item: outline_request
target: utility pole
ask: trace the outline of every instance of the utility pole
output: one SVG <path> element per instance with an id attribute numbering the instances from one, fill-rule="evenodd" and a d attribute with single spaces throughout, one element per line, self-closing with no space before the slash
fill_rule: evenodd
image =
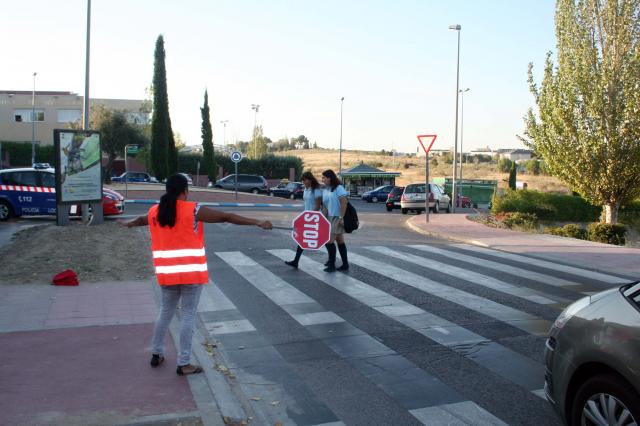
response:
<path id="1" fill-rule="evenodd" d="M 456 100 L 455 105 L 456 109 L 455 116 L 455 139 L 454 146 L 453 169 L 452 192 L 452 210 L 455 214 L 455 209 L 457 204 L 456 193 L 457 160 L 458 150 L 457 152 L 458 144 L 458 115 L 459 107 L 458 109 L 459 91 L 459 73 L 460 51 L 460 41 L 461 25 L 450 25 L 448 29 L 457 30 L 457 56 L 456 79 Z"/>
<path id="2" fill-rule="evenodd" d="M 341 98 L 340 117 L 340 131 L 339 152 L 339 175 L 341 175 L 342 167 L 342 152 L 343 130 L 343 105 L 344 97 Z"/>
<path id="3" fill-rule="evenodd" d="M 37 73 L 38 72 L 34 72 L 33 75 L 33 79 L 32 102 L 32 114 L 31 118 L 32 126 L 32 136 L 31 140 L 32 146 L 32 151 L 31 160 L 32 166 L 35 162 L 35 123 L 36 119 L 35 112 L 35 80 Z"/>

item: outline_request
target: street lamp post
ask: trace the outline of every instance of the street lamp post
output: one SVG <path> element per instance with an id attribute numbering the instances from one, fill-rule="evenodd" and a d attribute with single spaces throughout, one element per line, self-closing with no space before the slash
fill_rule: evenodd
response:
<path id="1" fill-rule="evenodd" d="M 254 119 L 253 137 L 254 149 L 254 156 L 257 160 L 257 141 L 256 137 L 257 119 L 257 114 L 259 110 L 260 106 L 260 105 L 256 104 L 252 104 L 251 108 L 254 112 L 255 110 Z"/>
<path id="2" fill-rule="evenodd" d="M 341 110 L 340 119 L 340 131 L 339 152 L 339 175 L 341 175 L 342 167 L 342 146 L 343 118 L 343 105 L 344 97 L 341 97 L 341 107 L 340 112 Z"/>
<path id="3" fill-rule="evenodd" d="M 222 124 L 223 124 L 223 144 L 225 151 L 226 149 L 226 126 L 229 121 L 230 120 L 223 120 L 219 122 Z"/>
<path id="4" fill-rule="evenodd" d="M 31 117 L 32 127 L 32 135 L 31 139 L 32 149 L 31 160 L 32 166 L 35 162 L 35 123 L 36 119 L 35 112 L 35 81 L 37 72 L 33 72 L 33 79 L 32 102 L 32 113 Z"/>
<path id="5" fill-rule="evenodd" d="M 463 141 L 464 119 L 464 93 L 470 91 L 470 87 L 465 89 L 460 89 L 459 92 L 461 96 L 461 113 L 460 122 L 461 120 L 460 127 L 460 153 L 461 157 L 460 159 L 459 174 L 458 176 L 461 182 L 463 174 L 462 172 L 463 166 L 463 160 L 464 156 L 463 149 Z"/>
<path id="6" fill-rule="evenodd" d="M 457 56 L 456 79 L 456 101 L 455 124 L 455 134 L 454 147 L 453 168 L 452 193 L 452 211 L 455 212 L 455 208 L 457 204 L 456 191 L 457 160 L 458 134 L 458 103 L 459 95 L 458 97 L 459 87 L 459 70 L 460 48 L 460 39 L 461 25 L 458 24 L 454 25 L 450 25 L 449 28 L 450 29 L 457 31 Z"/>

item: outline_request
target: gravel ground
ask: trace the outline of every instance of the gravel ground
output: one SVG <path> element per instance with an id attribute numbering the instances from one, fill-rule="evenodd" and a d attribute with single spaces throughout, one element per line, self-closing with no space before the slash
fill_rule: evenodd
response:
<path id="1" fill-rule="evenodd" d="M 13 236 L 11 243 L 0 249 L 0 258 L 6 260 L 0 264 L 0 283 L 5 284 L 39 283 L 50 284 L 53 276 L 66 269 L 72 269 L 78 274 L 80 282 L 119 281 L 149 278 L 153 273 L 150 251 L 149 231 L 146 227 L 134 228 L 124 228 L 114 222 L 107 222 L 102 225 L 89 227 L 77 222 L 64 227 L 55 226 L 51 224 L 36 226 L 22 230 Z"/>

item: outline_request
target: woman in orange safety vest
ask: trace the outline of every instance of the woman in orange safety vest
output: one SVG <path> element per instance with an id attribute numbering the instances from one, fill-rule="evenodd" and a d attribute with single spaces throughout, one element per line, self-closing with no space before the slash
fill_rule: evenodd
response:
<path id="1" fill-rule="evenodd" d="M 198 304 L 203 285 L 209 283 L 202 222 L 214 223 L 227 222 L 239 225 L 255 225 L 263 229 L 272 229 L 272 224 L 268 221 L 261 221 L 225 212 L 218 211 L 187 201 L 188 191 L 188 181 L 182 174 L 176 174 L 169 177 L 166 182 L 166 193 L 160 198 L 160 203 L 150 208 L 147 214 L 127 222 L 121 222 L 125 227 L 149 226 L 151 237 L 153 260 L 158 283 L 161 287 L 161 308 L 155 326 L 152 344 L 152 357 L 150 363 L 152 367 L 158 367 L 164 360 L 164 338 L 169 325 L 175 313 L 178 302 L 181 298 L 182 321 L 180 335 L 180 347 L 176 372 L 179 376 L 203 372 L 201 366 L 190 364 L 192 338 Z"/>

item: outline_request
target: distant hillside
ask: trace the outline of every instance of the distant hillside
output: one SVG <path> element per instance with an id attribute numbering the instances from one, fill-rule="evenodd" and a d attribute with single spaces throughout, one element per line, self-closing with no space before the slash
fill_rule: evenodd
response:
<path id="1" fill-rule="evenodd" d="M 414 182 L 423 182 L 425 177 L 425 170 L 424 157 L 420 158 L 405 156 L 392 157 L 374 153 L 361 151 L 343 151 L 343 169 L 347 169 L 363 162 L 386 171 L 400 172 L 401 176 L 396 180 L 397 184 L 404 185 Z M 339 161 L 339 151 L 331 149 L 310 149 L 308 150 L 295 150 L 275 152 L 276 155 L 292 155 L 302 158 L 305 170 L 309 170 L 319 178 L 322 171 L 330 168 L 337 172 Z M 495 164 L 484 163 L 476 164 L 463 164 L 463 178 L 474 179 L 492 179 L 500 181 L 500 187 L 506 187 L 506 180 L 509 174 L 498 172 Z M 547 192 L 554 192 L 569 193 L 568 188 L 554 177 L 541 175 L 537 176 L 523 174 L 518 176 L 519 181 L 527 182 L 530 189 L 535 189 Z M 451 177 L 452 171 L 452 164 L 444 164 L 441 158 L 435 157 L 439 164 L 430 168 L 430 177 Z"/>

